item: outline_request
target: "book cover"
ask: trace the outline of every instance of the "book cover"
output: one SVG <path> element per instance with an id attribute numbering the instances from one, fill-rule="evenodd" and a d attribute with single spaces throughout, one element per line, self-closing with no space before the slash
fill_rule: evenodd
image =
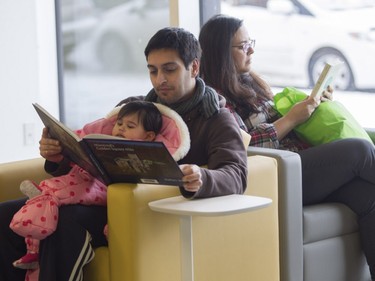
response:
<path id="1" fill-rule="evenodd" d="M 320 96 L 323 92 L 323 91 L 327 89 L 328 86 L 332 84 L 339 70 L 343 64 L 342 62 L 337 62 L 339 63 L 326 63 L 310 95 L 311 97 Z"/>
<path id="2" fill-rule="evenodd" d="M 125 182 L 176 185 L 181 184 L 183 174 L 179 167 L 168 150 L 162 142 L 136 141 L 127 140 L 109 135 L 93 134 L 80 138 L 73 131 L 51 115 L 51 114 L 38 104 L 34 103 L 33 105 L 45 126 L 48 128 L 50 136 L 59 141 L 63 149 L 62 154 L 97 178 L 107 184 Z"/>
<path id="3" fill-rule="evenodd" d="M 182 172 L 170 153 L 169 153 L 163 142 L 135 141 L 120 139 L 91 138 L 88 136 L 82 139 L 87 145 L 92 153 L 95 157 L 93 161 L 97 160 L 104 173 L 109 175 L 111 182 L 120 182 L 143 183 L 154 184 L 181 185 L 182 181 Z"/>

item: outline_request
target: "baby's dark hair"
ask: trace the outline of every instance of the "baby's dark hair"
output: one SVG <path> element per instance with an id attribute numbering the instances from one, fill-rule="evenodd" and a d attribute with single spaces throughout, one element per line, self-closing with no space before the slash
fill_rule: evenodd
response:
<path id="1" fill-rule="evenodd" d="M 120 119 L 124 117 L 132 114 L 137 113 L 140 122 L 143 126 L 146 131 L 153 131 L 157 135 L 160 131 L 162 127 L 162 116 L 159 110 L 152 102 L 140 101 L 132 101 L 125 104 L 119 111 L 117 119 Z"/>

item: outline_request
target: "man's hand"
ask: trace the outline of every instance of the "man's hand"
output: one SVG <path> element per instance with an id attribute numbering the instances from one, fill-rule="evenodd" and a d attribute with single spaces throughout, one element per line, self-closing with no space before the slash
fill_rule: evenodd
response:
<path id="1" fill-rule="evenodd" d="M 202 182 L 202 177 L 201 170 L 198 165 L 186 164 L 182 164 L 184 165 L 180 165 L 180 169 L 181 169 L 184 175 L 182 179 L 184 183 L 183 182 L 183 186 L 186 191 L 193 192 L 197 192 L 201 187 L 203 183 Z"/>

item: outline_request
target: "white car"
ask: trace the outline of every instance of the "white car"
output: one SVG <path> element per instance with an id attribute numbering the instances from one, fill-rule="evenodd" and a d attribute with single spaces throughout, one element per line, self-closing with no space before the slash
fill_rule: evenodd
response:
<path id="1" fill-rule="evenodd" d="M 131 0 L 125 2 L 110 9 L 101 14 L 98 23 L 88 39 L 78 45 L 71 58 L 76 63 L 83 67 L 95 67 L 102 71 L 110 72 L 129 71 L 133 71 L 140 68 L 146 70 L 146 63 L 144 53 L 144 49 L 148 41 L 154 33 L 160 29 L 169 25 L 169 0 Z"/>
<path id="2" fill-rule="evenodd" d="M 61 27 L 62 41 L 64 53 L 66 55 L 78 44 L 86 39 L 97 23 L 97 11 L 95 6 L 92 0 L 81 0 L 77 1 L 73 0 L 61 0 L 59 7 L 59 15 L 61 19 Z"/>
<path id="3" fill-rule="evenodd" d="M 324 62 L 339 59 L 345 63 L 335 81 L 335 87 L 342 90 L 365 89 L 375 89 L 375 2 L 371 0 L 286 0 L 263 0 L 264 5 L 232 5 L 222 2 L 221 13 L 243 18 L 251 38 L 256 40 L 255 52 L 253 56 L 253 69 L 267 78 L 269 82 L 275 86 L 286 86 L 293 81 L 299 86 L 312 86 L 323 68 Z"/>

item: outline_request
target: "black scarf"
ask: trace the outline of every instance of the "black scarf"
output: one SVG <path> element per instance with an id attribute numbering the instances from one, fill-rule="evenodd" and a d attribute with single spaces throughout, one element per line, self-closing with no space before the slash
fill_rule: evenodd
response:
<path id="1" fill-rule="evenodd" d="M 218 94 L 210 87 L 205 85 L 204 81 L 200 78 L 196 78 L 196 90 L 192 97 L 189 100 L 175 103 L 173 104 L 166 104 L 161 101 L 157 95 L 154 89 L 149 92 L 145 98 L 146 101 L 155 102 L 163 104 L 169 107 L 177 112 L 178 114 L 183 115 L 191 111 L 192 109 L 197 108 L 201 115 L 202 115 L 207 119 L 217 113 L 219 109 L 219 101 Z"/>

